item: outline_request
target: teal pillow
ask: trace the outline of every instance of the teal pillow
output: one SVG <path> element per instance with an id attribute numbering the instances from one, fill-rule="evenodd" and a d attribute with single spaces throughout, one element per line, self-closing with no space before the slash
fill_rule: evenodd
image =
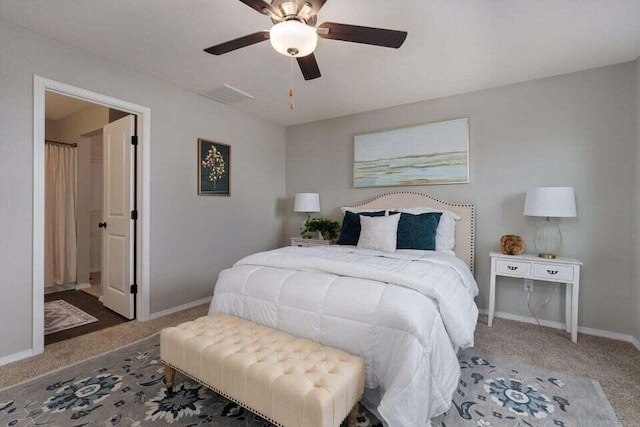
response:
<path id="1" fill-rule="evenodd" d="M 344 219 L 343 220 L 340 235 L 336 243 L 339 245 L 350 245 L 354 246 L 357 245 L 360 235 L 361 229 L 360 219 L 359 215 L 363 215 L 371 217 L 383 216 L 385 215 L 385 211 L 355 213 L 350 211 L 345 211 Z"/>
<path id="2" fill-rule="evenodd" d="M 442 213 L 438 212 L 431 212 L 416 215 L 402 212 L 399 221 L 397 235 L 397 249 L 435 250 L 436 246 L 436 232 Z"/>

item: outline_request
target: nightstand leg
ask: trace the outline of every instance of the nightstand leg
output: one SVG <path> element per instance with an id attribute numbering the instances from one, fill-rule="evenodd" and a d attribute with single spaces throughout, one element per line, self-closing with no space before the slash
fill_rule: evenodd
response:
<path id="1" fill-rule="evenodd" d="M 579 298 L 579 268 L 576 268 L 577 273 L 577 277 L 574 282 L 572 286 L 572 311 L 571 334 L 572 342 L 576 343 L 577 341 L 578 318 Z"/>
<path id="2" fill-rule="evenodd" d="M 566 332 L 571 332 L 571 327 L 572 305 L 572 283 L 566 283 L 565 286 L 566 290 L 565 303 L 565 314 Z"/>
<path id="3" fill-rule="evenodd" d="M 488 325 L 490 328 L 493 322 L 495 307 L 495 287 L 496 283 L 495 266 L 495 259 L 491 259 L 491 271 L 489 304 Z"/>

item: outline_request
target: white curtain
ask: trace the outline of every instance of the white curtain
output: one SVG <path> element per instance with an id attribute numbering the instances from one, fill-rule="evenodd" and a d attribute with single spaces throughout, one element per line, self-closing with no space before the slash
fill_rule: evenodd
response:
<path id="1" fill-rule="evenodd" d="M 75 203 L 76 191 L 76 151 L 75 147 L 56 144 L 46 144 L 45 177 L 45 286 L 61 285 L 67 283 L 74 283 L 76 279 L 76 224 Z"/>

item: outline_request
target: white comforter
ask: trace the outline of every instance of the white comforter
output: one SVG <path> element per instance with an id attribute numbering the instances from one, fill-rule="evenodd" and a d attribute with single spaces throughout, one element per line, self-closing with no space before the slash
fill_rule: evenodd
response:
<path id="1" fill-rule="evenodd" d="M 448 410 L 461 371 L 456 356 L 456 348 L 472 346 L 478 311 L 473 299 L 478 294 L 478 288 L 467 266 L 452 255 L 430 252 L 414 254 L 365 251 L 343 246 L 304 248 L 288 247 L 252 255 L 237 262 L 235 266 L 220 273 L 209 312 L 222 312 L 240 317 L 364 357 L 366 364 L 366 380 L 365 405 L 376 413 L 390 426 L 425 426 L 429 419 Z"/>

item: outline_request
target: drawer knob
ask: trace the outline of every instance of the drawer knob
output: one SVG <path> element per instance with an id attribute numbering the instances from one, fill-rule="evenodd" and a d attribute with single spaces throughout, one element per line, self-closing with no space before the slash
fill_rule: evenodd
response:
<path id="1" fill-rule="evenodd" d="M 518 266 L 513 266 L 509 265 L 507 266 L 509 270 L 514 271 L 518 269 Z"/>
<path id="2" fill-rule="evenodd" d="M 546 270 L 548 274 L 553 275 L 554 275 L 558 274 L 558 270 Z"/>

